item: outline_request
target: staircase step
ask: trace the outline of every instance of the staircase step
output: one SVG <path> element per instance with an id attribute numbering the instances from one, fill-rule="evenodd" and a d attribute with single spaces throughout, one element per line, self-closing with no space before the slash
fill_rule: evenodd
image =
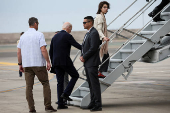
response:
<path id="1" fill-rule="evenodd" d="M 151 35 L 155 33 L 157 31 L 141 31 L 140 34 L 145 35 Z"/>
<path id="2" fill-rule="evenodd" d="M 116 63 L 115 62 L 119 63 L 123 62 L 123 59 L 110 59 L 111 64 L 112 63 Z"/>
<path id="3" fill-rule="evenodd" d="M 151 25 L 163 25 L 167 23 L 167 21 L 161 21 L 157 22 L 151 22 Z"/>
<path id="4" fill-rule="evenodd" d="M 69 96 L 73 101 L 77 101 L 81 102 L 83 98 L 84 97 L 78 96 Z"/>
<path id="5" fill-rule="evenodd" d="M 121 50 L 120 51 L 120 52 L 127 53 L 132 53 L 136 50 L 130 49 L 123 49 Z"/>
<path id="6" fill-rule="evenodd" d="M 110 84 L 102 81 L 106 78 L 99 78 L 100 85 L 101 84 L 103 84 L 107 86 L 111 86 L 111 84 Z"/>
<path id="7" fill-rule="evenodd" d="M 125 45 L 121 46 L 121 49 L 116 52 L 110 59 L 108 72 L 105 72 L 102 74 L 107 75 L 105 78 L 99 78 L 101 93 L 103 92 L 113 83 L 124 73 L 126 72 L 127 74 L 125 78 L 127 78 L 131 73 L 133 68 L 130 66 L 132 65 L 148 52 L 155 44 L 150 40 L 148 39 L 151 39 L 156 42 L 160 36 L 169 33 L 170 17 L 170 12 L 165 12 L 161 13 L 161 18 L 166 20 L 167 21 L 156 22 L 152 22 L 146 26 L 145 25 L 144 31 L 142 31 L 139 33 L 140 35 L 135 36 L 132 40 L 126 43 Z M 83 107 L 87 107 L 91 100 L 90 98 L 90 94 L 87 81 L 83 81 L 85 82 L 73 92 L 70 97 L 74 101 L 69 101 L 71 106 L 72 105 Z M 169 11 L 170 6 L 165 10 L 163 11 Z M 164 55 L 164 53 L 160 54 L 163 55 Z"/>
<path id="8" fill-rule="evenodd" d="M 139 44 L 141 44 L 147 41 L 145 40 L 131 40 L 130 43 Z"/>
<path id="9" fill-rule="evenodd" d="M 110 74 L 110 72 L 102 72 L 102 74 L 106 76 Z"/>
<path id="10" fill-rule="evenodd" d="M 86 91 L 89 92 L 90 91 L 89 88 L 85 87 L 80 87 L 78 88 L 82 91 Z"/>
<path id="11" fill-rule="evenodd" d="M 165 12 L 161 13 L 161 17 L 162 16 L 170 15 L 170 12 Z"/>
<path id="12" fill-rule="evenodd" d="M 109 68 L 108 71 L 110 73 L 115 69 L 113 69 Z"/>

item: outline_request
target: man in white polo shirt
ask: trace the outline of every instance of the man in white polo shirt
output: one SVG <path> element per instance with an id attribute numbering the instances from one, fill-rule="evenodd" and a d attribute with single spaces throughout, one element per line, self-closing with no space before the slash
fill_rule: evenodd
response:
<path id="1" fill-rule="evenodd" d="M 49 71 L 51 67 L 51 66 L 46 48 L 47 44 L 46 45 L 45 39 L 43 33 L 37 31 L 38 29 L 38 19 L 34 17 L 30 17 L 28 22 L 30 27 L 20 38 L 20 40 L 17 46 L 18 48 L 18 53 L 17 51 L 18 57 L 18 63 L 20 71 L 25 73 L 26 89 L 26 97 L 30 111 L 28 112 L 34 113 L 36 112 L 34 104 L 34 101 L 32 91 L 34 83 L 34 79 L 35 75 L 36 75 L 43 86 L 44 100 L 45 110 L 48 111 L 53 112 L 57 111 L 51 105 L 51 92 L 49 83 L 47 70 Z M 46 66 L 46 61 L 47 63 L 47 69 Z"/>

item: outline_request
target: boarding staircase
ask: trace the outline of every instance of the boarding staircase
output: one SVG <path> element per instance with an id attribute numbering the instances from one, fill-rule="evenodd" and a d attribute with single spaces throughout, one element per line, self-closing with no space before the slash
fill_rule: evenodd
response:
<path id="1" fill-rule="evenodd" d="M 125 28 L 125 27 L 121 28 L 121 29 L 134 34 L 135 35 L 119 49 L 109 58 L 110 61 L 108 71 L 103 73 L 106 77 L 104 78 L 99 78 L 101 90 L 101 92 L 103 92 L 113 83 L 121 76 L 123 76 L 126 80 L 131 73 L 133 69 L 133 65 L 136 61 L 141 60 L 139 61 L 153 62 L 157 62 L 162 60 L 166 58 L 170 55 L 170 49 L 169 42 L 167 45 L 167 40 L 170 42 L 169 40 L 170 36 L 164 36 L 170 32 L 170 4 L 168 4 L 161 12 L 161 18 L 166 20 L 167 21 L 156 22 L 150 21 L 147 25 L 142 28 L 140 32 L 135 33 Z M 90 101 L 90 93 L 89 86 L 87 81 L 86 81 L 80 85 L 70 96 L 70 98 L 74 100 L 73 101 L 69 101 L 68 104 L 83 107 L 81 108 L 87 107 Z M 120 30 L 117 31 L 118 34 Z M 127 73 L 126 75 L 123 73 Z"/>

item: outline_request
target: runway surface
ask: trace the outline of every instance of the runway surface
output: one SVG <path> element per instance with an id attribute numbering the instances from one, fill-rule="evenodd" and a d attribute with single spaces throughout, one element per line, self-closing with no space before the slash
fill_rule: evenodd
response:
<path id="1" fill-rule="evenodd" d="M 149 63 L 137 62 L 134 65 L 134 69 L 132 73 L 129 77 L 127 81 L 122 77 L 118 78 L 119 79 L 102 94 L 103 109 L 102 113 L 161 113 L 169 113 L 170 109 L 170 59 L 167 59 L 161 62 L 152 64 Z M 25 95 L 25 83 L 24 74 L 22 78 L 19 77 L 18 72 L 16 45 L 1 45 L 0 48 L 0 113 L 28 113 L 28 107 Z M 43 102 L 43 91 L 42 86 L 38 80 L 35 76 L 35 83 L 33 92 L 35 101 L 35 106 L 38 113 L 45 113 Z M 57 82 L 54 74 L 49 73 L 50 84 L 52 93 L 52 105 L 56 108 L 58 107 L 55 103 L 57 100 Z M 69 112 L 70 113 L 80 113 L 91 112 L 88 110 L 83 110 L 78 107 L 73 106 L 69 106 L 69 109 L 63 110 L 58 110 L 58 112 L 65 113 Z M 75 64 L 76 69 L 83 65 L 77 58 L 74 64 Z M 117 46 L 114 45 L 110 47 L 110 53 L 115 51 L 115 48 L 121 45 L 119 42 Z M 78 49 L 72 48 L 71 57 L 73 59 Z M 81 84 L 83 83 L 83 80 L 79 79 L 76 84 L 75 89 Z M 82 74 L 80 69 L 79 73 L 81 77 L 86 78 Z"/>

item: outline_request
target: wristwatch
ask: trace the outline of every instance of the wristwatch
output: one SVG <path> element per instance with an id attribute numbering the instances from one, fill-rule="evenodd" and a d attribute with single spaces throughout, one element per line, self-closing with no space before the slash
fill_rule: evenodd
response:
<path id="1" fill-rule="evenodd" d="M 18 65 L 22 65 L 22 63 L 18 63 Z"/>

